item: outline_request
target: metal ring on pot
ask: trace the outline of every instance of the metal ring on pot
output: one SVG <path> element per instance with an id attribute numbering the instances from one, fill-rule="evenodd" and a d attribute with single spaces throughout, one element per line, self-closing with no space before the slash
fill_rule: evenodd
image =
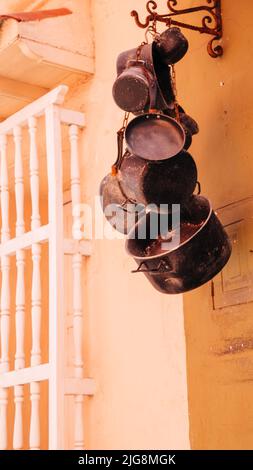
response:
<path id="1" fill-rule="evenodd" d="M 186 292 L 199 287 L 209 281 L 223 269 L 230 257 L 232 248 L 226 232 L 212 209 L 210 202 L 202 196 L 193 196 L 190 202 L 181 209 L 181 220 L 173 228 L 172 215 L 162 215 L 149 213 L 144 216 L 140 220 L 130 232 L 126 244 L 126 250 L 134 258 L 138 265 L 138 269 L 133 272 L 143 272 L 151 283 L 158 291 L 168 294 L 177 294 Z M 155 220 L 158 220 L 158 226 L 154 226 Z M 144 229 L 148 229 L 146 235 Z M 169 229 L 166 234 L 167 226 Z"/>
<path id="2" fill-rule="evenodd" d="M 150 113 L 135 117 L 128 125 L 125 132 L 125 138 L 129 152 L 146 160 L 159 161 L 173 157 L 178 154 L 183 150 L 185 143 L 185 132 L 182 126 L 174 119 L 163 114 L 155 113 Z"/>

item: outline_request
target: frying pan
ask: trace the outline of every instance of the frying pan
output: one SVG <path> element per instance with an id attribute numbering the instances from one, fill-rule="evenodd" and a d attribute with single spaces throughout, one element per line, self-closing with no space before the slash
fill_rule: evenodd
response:
<path id="1" fill-rule="evenodd" d="M 160 113 L 151 111 L 152 112 L 138 116 L 131 121 L 128 125 L 125 132 L 125 139 L 129 152 L 143 159 L 153 161 L 161 161 L 173 157 L 178 154 L 183 150 L 185 143 L 185 132 L 183 128 L 175 119 Z"/>

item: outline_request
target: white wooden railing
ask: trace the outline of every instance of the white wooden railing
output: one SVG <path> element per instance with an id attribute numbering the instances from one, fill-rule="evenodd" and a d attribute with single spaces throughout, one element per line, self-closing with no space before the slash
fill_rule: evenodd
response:
<path id="1" fill-rule="evenodd" d="M 81 192 L 78 144 L 80 129 L 84 128 L 84 114 L 64 109 L 62 105 L 68 88 L 62 85 L 0 123 L 0 147 L 1 233 L 0 256 L 1 261 L 0 372 L 0 449 L 25 449 L 24 430 L 27 426 L 27 415 L 29 419 L 29 449 L 41 449 L 40 431 L 44 413 L 48 412 L 48 448 L 53 449 L 64 449 L 66 426 L 64 422 L 64 398 L 70 395 L 74 397 L 74 425 L 73 448 L 82 450 L 85 446 L 83 414 L 84 396 L 94 394 L 94 381 L 84 377 L 83 339 L 82 268 L 84 257 L 90 255 L 91 249 L 89 243 L 70 240 L 64 240 L 63 219 L 63 174 L 62 125 L 69 126 L 69 183 L 72 199 L 72 207 L 81 202 Z M 72 256 L 72 273 L 73 295 L 72 310 L 73 316 L 74 372 L 71 378 L 67 376 L 64 361 L 64 256 Z M 38 135 L 38 122 L 44 119 L 45 125 L 45 142 L 48 182 L 48 223 L 42 225 L 40 207 L 40 158 L 37 141 Z M 44 313 L 43 304 L 42 279 L 48 280 L 48 361 L 43 364 L 43 344 L 41 344 L 41 327 Z M 29 156 L 28 175 L 25 174 L 22 144 L 23 137 L 29 141 Z M 41 383 L 48 381 L 48 406 L 46 410 L 41 408 Z M 41 264 L 43 260 L 42 244 L 48 244 L 48 272 L 41 272 Z M 14 180 L 10 180 L 9 147 L 14 149 Z M 30 222 L 25 217 L 26 195 L 30 193 L 31 209 Z M 26 271 L 27 253 L 30 253 L 32 269 L 30 290 L 28 285 L 30 281 Z M 25 389 L 28 385 L 30 402 L 28 413 L 24 414 L 25 400 Z M 11 332 L 14 324 L 15 332 L 15 346 L 14 357 L 11 356 Z M 15 196 L 15 215 L 10 206 L 10 199 L 13 192 Z M 27 340 L 31 347 L 29 362 L 26 357 Z M 28 315 L 30 316 L 31 338 L 27 334 Z M 15 234 L 10 230 L 15 216 Z M 15 309 L 12 308 L 12 298 L 15 298 Z M 12 408 L 14 419 L 10 419 Z M 30 299 L 26 298 L 29 291 Z M 9 393 L 12 388 L 13 396 Z"/>

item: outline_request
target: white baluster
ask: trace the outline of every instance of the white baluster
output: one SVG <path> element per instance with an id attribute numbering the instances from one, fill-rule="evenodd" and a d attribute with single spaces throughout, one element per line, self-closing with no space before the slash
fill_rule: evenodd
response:
<path id="1" fill-rule="evenodd" d="M 2 221 L 1 236 L 1 242 L 4 243 L 10 239 L 9 218 L 9 183 L 8 178 L 7 157 L 6 153 L 7 149 L 7 136 L 5 135 L 0 136 L 1 154 L 1 200 Z"/>
<path id="2" fill-rule="evenodd" d="M 83 378 L 83 320 L 82 295 L 81 283 L 82 263 L 82 255 L 78 254 L 73 255 L 73 260 L 72 264 L 73 268 L 73 323 L 74 345 L 74 363 L 75 377 L 81 379 Z M 75 396 L 75 432 L 74 441 L 76 450 L 81 450 L 84 448 L 83 411 L 83 407 L 84 399 L 83 395 Z"/>
<path id="3" fill-rule="evenodd" d="M 31 366 L 38 366 L 41 362 L 41 304 L 41 274 L 40 270 L 41 254 L 41 248 L 40 244 L 32 244 L 32 251 L 33 272 L 32 277 L 32 341 L 31 362 Z M 37 126 L 37 121 L 33 116 L 29 121 L 30 147 L 30 176 L 31 194 L 32 206 L 31 229 L 34 230 L 40 226 L 39 192 L 39 167 L 36 138 Z M 30 386 L 31 412 L 30 437 L 30 449 L 35 450 L 40 450 L 40 417 L 39 413 L 40 393 L 40 384 L 34 381 Z"/>
<path id="4" fill-rule="evenodd" d="M 9 360 L 9 342 L 10 320 L 10 281 L 9 279 L 10 263 L 8 256 L 2 256 L 1 259 L 2 284 L 1 295 L 1 372 L 3 373 L 8 372 L 10 363 Z M 1 135 L 0 140 L 1 159 L 0 168 L 1 206 L 2 223 L 1 234 L 1 242 L 2 244 L 9 240 L 10 236 L 9 225 L 9 196 L 8 173 L 6 156 L 7 143 L 7 139 L 6 135 Z M 0 449 L 4 451 L 7 447 L 7 416 L 8 394 L 8 389 L 0 389 Z"/>
<path id="5" fill-rule="evenodd" d="M 38 158 L 36 137 L 37 129 L 37 120 L 34 116 L 29 119 L 30 148 L 30 181 L 31 189 L 32 211 L 31 226 L 32 230 L 39 228 L 41 223 L 40 219 L 39 198 L 39 163 Z"/>
<path id="6" fill-rule="evenodd" d="M 22 450 L 23 448 L 23 412 L 24 394 L 23 385 L 19 385 L 14 387 L 14 392 L 15 414 L 14 426 L 13 441 L 13 449 L 16 450 Z"/>
<path id="7" fill-rule="evenodd" d="M 41 246 L 38 244 L 33 244 L 32 247 L 33 274 L 32 277 L 32 344 L 31 361 L 31 365 L 34 366 L 41 364 L 41 347 L 40 343 L 41 327 L 41 274 L 40 270 L 41 252 Z"/>
<path id="8" fill-rule="evenodd" d="M 83 318 L 82 293 L 82 254 L 75 254 L 72 261 L 73 275 L 73 323 L 74 345 L 74 363 L 75 377 L 81 379 L 83 378 Z M 71 148 L 71 186 L 72 204 L 73 224 L 75 223 L 74 206 L 81 203 L 80 177 L 80 173 L 78 149 L 78 127 L 75 125 L 71 125 L 69 129 L 70 142 Z M 74 446 L 76 450 L 81 450 L 84 448 L 83 409 L 84 398 L 82 394 L 75 397 L 75 425 Z"/>
<path id="9" fill-rule="evenodd" d="M 69 128 L 70 143 L 71 149 L 71 189 L 72 203 L 72 207 L 73 225 L 76 221 L 76 217 L 79 218 L 75 214 L 74 209 L 75 205 L 79 205 L 81 202 L 80 174 L 79 156 L 78 147 L 78 127 L 75 125 L 71 125 Z"/>
<path id="10" fill-rule="evenodd" d="M 6 450 L 7 448 L 7 416 L 8 396 L 8 390 L 4 388 L 1 388 L 0 391 L 0 450 Z"/>
<path id="11" fill-rule="evenodd" d="M 24 214 L 24 179 L 23 172 L 22 149 L 22 131 L 20 126 L 16 126 L 13 131 L 15 147 L 15 185 L 16 207 L 17 218 L 16 221 L 16 236 L 22 235 L 25 231 Z"/>
<path id="12" fill-rule="evenodd" d="M 33 450 L 40 450 L 40 394 L 40 385 L 38 382 L 34 382 L 30 384 L 31 406 L 31 413 L 30 432 L 29 441 L 30 449 Z"/>
<path id="13" fill-rule="evenodd" d="M 24 341 L 25 329 L 25 255 L 24 250 L 18 250 L 16 254 L 17 277 L 16 288 L 16 343 L 15 366 L 15 371 L 25 367 Z M 13 132 L 15 145 L 15 186 L 16 208 L 17 219 L 16 220 L 16 237 L 23 235 L 25 231 L 24 214 L 24 185 L 23 168 L 21 142 L 22 142 L 22 133 L 20 127 L 15 127 Z M 24 395 L 23 386 L 15 386 L 14 390 L 15 416 L 14 424 L 13 447 L 16 450 L 21 450 L 23 447 L 23 407 Z"/>
<path id="14" fill-rule="evenodd" d="M 41 322 L 41 275 L 40 271 L 41 249 L 40 244 L 34 244 L 32 247 L 33 273 L 32 278 L 32 343 L 31 362 L 31 366 L 35 366 L 41 364 L 41 349 L 40 344 Z M 37 381 L 30 384 L 31 412 L 30 437 L 30 450 L 40 450 L 40 416 L 39 412 L 40 394 L 40 385 Z"/>

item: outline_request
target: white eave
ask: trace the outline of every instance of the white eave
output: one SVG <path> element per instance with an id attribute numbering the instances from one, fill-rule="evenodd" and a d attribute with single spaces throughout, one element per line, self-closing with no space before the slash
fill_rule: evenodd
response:
<path id="1" fill-rule="evenodd" d="M 10 19 L 3 23 L 0 33 L 0 119 L 8 116 L 59 84 L 76 78 L 86 80 L 94 74 L 94 65 L 91 30 L 88 26 L 82 23 L 83 18 L 77 13 L 72 15 L 61 17 L 49 18 L 42 21 L 20 22 Z"/>

